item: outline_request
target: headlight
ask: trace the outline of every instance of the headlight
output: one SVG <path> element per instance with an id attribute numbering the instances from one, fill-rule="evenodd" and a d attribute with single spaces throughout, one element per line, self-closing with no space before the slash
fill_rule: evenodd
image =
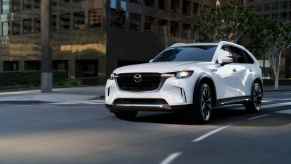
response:
<path id="1" fill-rule="evenodd" d="M 117 74 L 113 73 L 110 75 L 110 80 L 114 80 L 119 76 Z"/>
<path id="2" fill-rule="evenodd" d="M 192 76 L 193 72 L 194 71 L 181 71 L 176 73 L 176 78 L 179 79 L 187 78 L 191 76 Z"/>

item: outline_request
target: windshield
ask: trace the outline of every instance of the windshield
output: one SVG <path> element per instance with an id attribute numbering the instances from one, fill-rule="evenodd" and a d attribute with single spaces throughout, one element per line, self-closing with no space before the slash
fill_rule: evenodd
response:
<path id="1" fill-rule="evenodd" d="M 155 58 L 154 58 L 153 62 L 169 62 L 174 61 L 172 62 L 187 61 L 201 61 L 210 62 L 212 59 L 216 50 L 217 46 L 213 45 L 213 46 L 206 45 L 208 46 L 193 46 L 177 47 L 166 50 L 160 54 Z"/>

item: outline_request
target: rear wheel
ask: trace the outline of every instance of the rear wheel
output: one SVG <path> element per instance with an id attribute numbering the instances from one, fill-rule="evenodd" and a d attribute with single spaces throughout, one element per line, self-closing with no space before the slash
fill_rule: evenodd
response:
<path id="1" fill-rule="evenodd" d="M 127 120 L 134 120 L 136 117 L 138 112 L 136 111 L 117 111 L 119 112 L 114 112 L 115 116 L 120 119 Z"/>
<path id="2" fill-rule="evenodd" d="M 252 87 L 251 96 L 250 101 L 249 101 L 245 104 L 246 110 L 247 112 L 252 113 L 256 113 L 261 112 L 262 109 L 261 104 L 262 106 L 263 91 L 262 86 L 259 82 L 255 82 Z"/>
<path id="3" fill-rule="evenodd" d="M 199 92 L 197 96 L 194 96 L 194 103 L 193 108 L 194 106 L 193 112 L 194 110 L 194 116 L 198 122 L 202 123 L 206 123 L 210 120 L 212 112 L 213 106 L 213 95 L 211 87 L 206 83 L 202 83 L 199 88 Z"/>

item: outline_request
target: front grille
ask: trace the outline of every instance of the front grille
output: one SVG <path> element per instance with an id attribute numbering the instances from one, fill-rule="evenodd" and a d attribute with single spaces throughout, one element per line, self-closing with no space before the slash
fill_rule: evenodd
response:
<path id="1" fill-rule="evenodd" d="M 129 73 L 125 74 L 119 74 L 117 78 L 117 83 L 119 87 L 121 90 L 132 91 L 150 91 L 158 89 L 162 81 L 161 74 L 157 73 Z"/>
<path id="2" fill-rule="evenodd" d="M 154 104 L 152 105 L 159 104 L 167 104 L 167 102 L 163 99 L 128 99 L 122 98 L 124 99 L 116 99 L 114 102 L 114 104 Z"/>

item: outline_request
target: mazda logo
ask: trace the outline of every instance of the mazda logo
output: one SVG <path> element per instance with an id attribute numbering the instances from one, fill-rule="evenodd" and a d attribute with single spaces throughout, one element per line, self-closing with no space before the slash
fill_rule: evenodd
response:
<path id="1" fill-rule="evenodd" d="M 141 74 L 135 74 L 133 77 L 135 83 L 141 83 L 143 81 L 142 76 Z"/>

